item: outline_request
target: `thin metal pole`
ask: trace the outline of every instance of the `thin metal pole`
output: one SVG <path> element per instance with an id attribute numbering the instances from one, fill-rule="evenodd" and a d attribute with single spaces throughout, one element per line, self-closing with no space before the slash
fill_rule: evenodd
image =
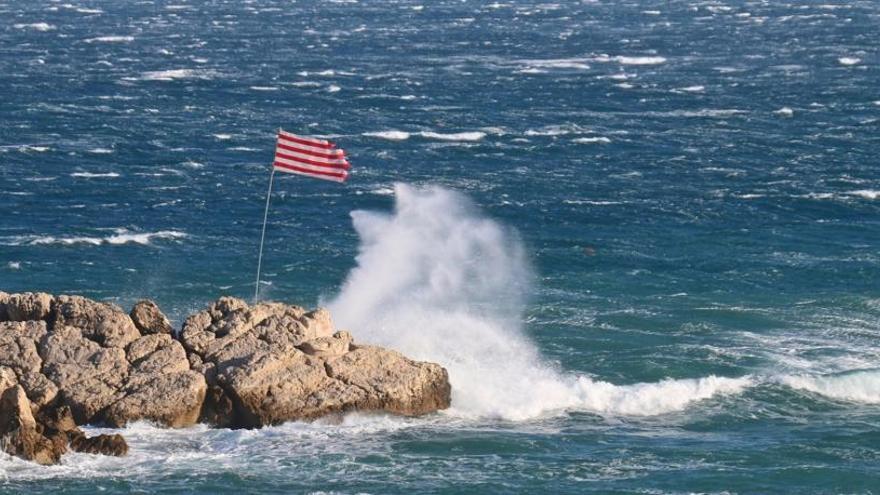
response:
<path id="1" fill-rule="evenodd" d="M 266 203 L 264 214 L 264 219 L 262 229 L 258 260 L 254 301 L 254 305 L 258 302 L 259 298 L 260 278 L 261 270 L 261 265 L 266 228 L 268 214 L 275 169 L 273 165 L 270 175 L 269 187 L 267 192 Z"/>

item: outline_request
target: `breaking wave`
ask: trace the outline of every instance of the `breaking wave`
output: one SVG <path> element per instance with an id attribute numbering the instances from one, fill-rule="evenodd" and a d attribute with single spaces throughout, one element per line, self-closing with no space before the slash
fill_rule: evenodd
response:
<path id="1" fill-rule="evenodd" d="M 125 229 L 115 229 L 114 234 L 102 237 L 92 236 L 72 236 L 68 237 L 42 236 L 17 236 L 4 239 L 0 244 L 15 246 L 22 245 L 75 245 L 80 244 L 97 246 L 106 244 L 113 245 L 133 244 L 148 245 L 153 241 L 159 239 L 169 240 L 187 238 L 188 234 L 178 231 L 170 230 L 154 232 L 131 232 Z"/>
<path id="2" fill-rule="evenodd" d="M 464 195 L 439 187 L 416 188 L 399 183 L 395 187 L 396 209 L 391 213 L 356 211 L 351 214 L 361 243 L 356 266 L 346 279 L 340 294 L 329 304 L 339 326 L 352 328 L 363 341 L 395 348 L 414 358 L 439 362 L 449 370 L 453 393 L 451 415 L 466 417 L 494 417 L 520 421 L 569 408 L 613 415 L 653 415 L 682 410 L 691 403 L 718 395 L 738 393 L 753 384 L 752 378 L 701 377 L 621 386 L 558 370 L 542 357 L 537 347 L 523 332 L 521 315 L 533 276 L 525 250 L 516 233 L 484 216 Z"/>

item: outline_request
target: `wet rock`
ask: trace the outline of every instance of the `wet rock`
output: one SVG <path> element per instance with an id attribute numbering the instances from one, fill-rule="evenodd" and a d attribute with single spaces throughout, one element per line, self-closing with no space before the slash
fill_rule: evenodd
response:
<path id="1" fill-rule="evenodd" d="M 32 414 L 31 407 L 24 390 L 21 386 L 15 385 L 5 389 L 0 396 L 0 449 L 9 454 L 41 464 L 47 465 L 57 463 L 66 449 L 66 444 L 62 442 L 54 442 L 38 432 L 36 422 Z"/>
<path id="2" fill-rule="evenodd" d="M 70 437 L 70 446 L 71 450 L 82 453 L 109 455 L 110 456 L 123 456 L 127 455 L 129 449 L 127 443 L 122 435 L 118 434 L 103 434 L 92 437 L 86 437 L 82 432 L 78 431 Z"/>
<path id="3" fill-rule="evenodd" d="M 134 324 L 143 335 L 158 334 L 169 334 L 173 333 L 173 327 L 168 319 L 154 302 L 149 300 L 140 300 L 132 309 L 129 315 Z"/>

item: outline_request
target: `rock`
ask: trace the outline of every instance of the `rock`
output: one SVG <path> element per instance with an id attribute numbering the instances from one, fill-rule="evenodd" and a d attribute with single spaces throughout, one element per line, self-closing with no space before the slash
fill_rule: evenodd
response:
<path id="1" fill-rule="evenodd" d="M 143 335 L 158 334 L 170 334 L 174 332 L 170 322 L 153 301 L 147 300 L 140 300 L 132 309 L 129 315 L 134 324 Z"/>
<path id="2" fill-rule="evenodd" d="M 70 448 L 76 452 L 94 454 L 98 454 L 114 456 L 125 456 L 128 452 L 128 445 L 124 438 L 119 434 L 103 434 L 92 437 L 86 437 L 81 431 L 77 430 L 77 434 L 71 435 L 70 442 Z"/>
<path id="3" fill-rule="evenodd" d="M 80 296 L 59 296 L 55 299 L 54 312 L 54 327 L 67 326 L 79 328 L 83 336 L 105 347 L 124 347 L 141 336 L 132 319 L 115 305 L 96 302 Z"/>
<path id="4" fill-rule="evenodd" d="M 228 424 L 241 427 L 257 427 L 292 420 L 305 420 L 354 410 L 390 412 L 409 415 L 421 414 L 448 407 L 450 396 L 448 377 L 444 369 L 436 365 L 409 360 L 397 353 L 374 347 L 361 347 L 352 352 L 352 335 L 343 331 L 335 333 L 329 311 L 322 309 L 306 313 L 302 308 L 275 303 L 262 303 L 252 306 L 232 298 L 222 298 L 207 309 L 187 319 L 180 338 L 189 353 L 199 355 L 198 359 L 189 358 L 193 368 L 208 371 L 213 363 L 220 390 L 213 389 L 211 401 L 223 405 L 211 406 L 226 411 L 231 403 L 233 420 Z M 211 410 L 203 419 L 216 424 L 221 414 Z"/>
<path id="5" fill-rule="evenodd" d="M 104 415 L 104 420 L 112 426 L 121 427 L 132 421 L 141 420 L 151 420 L 169 427 L 181 427 L 195 424 L 199 419 L 206 393 L 207 387 L 204 377 L 198 373 L 187 369 L 183 371 L 168 373 L 141 373 L 132 375 L 131 380 L 119 391 L 122 398 L 110 405 Z"/>
<path id="6" fill-rule="evenodd" d="M 41 434 L 37 430 L 37 424 L 31 412 L 31 407 L 24 390 L 20 385 L 9 387 L 0 395 L 0 448 L 7 453 L 44 465 L 57 463 L 66 449 L 66 444 L 62 442 L 54 442 Z"/>
<path id="7" fill-rule="evenodd" d="M 408 416 L 419 415 L 447 408 L 451 399 L 451 391 L 447 371 L 437 364 L 413 361 L 394 351 L 372 346 L 358 346 L 355 350 L 327 363 L 328 376 L 367 392 L 365 402 L 357 403 L 357 408 L 363 410 L 380 410 Z"/>
<path id="8" fill-rule="evenodd" d="M 49 316 L 52 307 L 53 299 L 51 295 L 44 293 L 33 293 L 7 294 L 3 293 L 0 297 L 0 315 L 4 321 L 31 321 L 46 320 Z"/>
<path id="9" fill-rule="evenodd" d="M 306 342 L 299 346 L 300 350 L 309 355 L 324 358 L 330 358 L 340 356 L 348 352 L 353 339 L 350 333 L 345 331 L 336 332 L 332 337 L 320 337 Z"/>
<path id="10" fill-rule="evenodd" d="M 7 389 L 17 385 L 17 378 L 14 371 L 10 368 L 4 366 L 0 366 L 0 395 Z"/>
<path id="11" fill-rule="evenodd" d="M 187 319 L 178 336 L 154 302 L 140 301 L 127 316 L 118 307 L 77 296 L 53 296 L 46 294 L 0 294 L 0 369 L 0 389 L 15 414 L 5 434 L 7 451 L 43 462 L 55 462 L 69 442 L 73 450 L 118 455 L 128 450 L 122 437 L 110 436 L 86 438 L 75 425 L 93 423 L 121 426 L 137 420 L 153 421 L 171 427 L 189 426 L 199 421 L 222 427 L 258 427 L 293 420 L 306 420 L 353 411 L 380 411 L 408 415 L 422 414 L 448 407 L 450 392 L 447 372 L 438 365 L 410 360 L 396 352 L 376 347 L 354 345 L 351 333 L 335 330 L 329 311 L 323 309 L 307 312 L 301 307 L 268 302 L 251 305 L 240 299 L 224 297 Z"/>

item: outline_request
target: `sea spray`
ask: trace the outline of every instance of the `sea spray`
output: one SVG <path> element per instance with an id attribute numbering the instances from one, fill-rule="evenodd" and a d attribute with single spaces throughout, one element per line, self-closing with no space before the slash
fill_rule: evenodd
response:
<path id="1" fill-rule="evenodd" d="M 523 244 L 515 232 L 488 218 L 464 195 L 438 186 L 418 188 L 398 183 L 395 187 L 396 204 L 393 213 L 357 211 L 351 214 L 361 243 L 356 266 L 346 280 L 339 295 L 329 303 L 338 326 L 353 329 L 360 340 L 397 349 L 414 358 L 438 362 L 448 369 L 453 391 L 451 414 L 467 417 L 497 417 L 519 421 L 562 409 L 583 409 L 606 414 L 649 415 L 679 410 L 691 403 L 721 393 L 736 393 L 752 384 L 751 378 L 710 377 L 621 386 L 562 372 L 547 362 L 523 331 L 521 316 L 533 277 Z"/>

